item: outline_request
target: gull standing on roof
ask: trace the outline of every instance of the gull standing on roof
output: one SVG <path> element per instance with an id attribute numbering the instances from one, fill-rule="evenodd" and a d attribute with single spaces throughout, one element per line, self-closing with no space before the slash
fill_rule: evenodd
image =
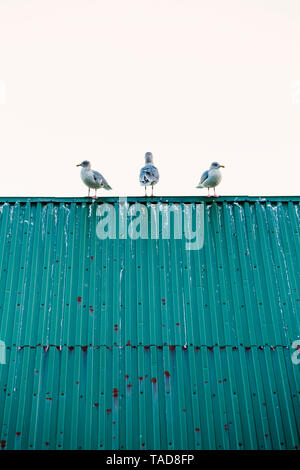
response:
<path id="1" fill-rule="evenodd" d="M 90 188 L 95 189 L 95 196 L 92 198 L 97 198 L 97 189 L 103 188 L 107 190 L 111 190 L 112 189 L 109 185 L 105 179 L 100 173 L 96 171 L 91 169 L 91 164 L 89 161 L 85 160 L 79 164 L 75 166 L 81 166 L 81 178 L 82 180 L 89 189 L 88 192 L 88 197 L 90 197 Z"/>
<path id="2" fill-rule="evenodd" d="M 147 196 L 147 186 L 151 186 L 152 187 L 152 191 L 151 196 L 153 196 L 153 186 L 158 183 L 159 179 L 159 174 L 158 170 L 153 164 L 153 156 L 151 152 L 147 152 L 145 155 L 145 166 L 141 169 L 139 178 L 140 180 L 140 184 L 145 187 L 145 196 Z"/>
<path id="3" fill-rule="evenodd" d="M 200 182 L 197 186 L 197 188 L 204 188 L 204 187 L 208 188 L 208 193 L 207 197 L 211 197 L 209 192 L 210 188 L 214 188 L 214 197 L 218 197 L 215 191 L 215 187 L 221 182 L 222 176 L 220 169 L 225 167 L 217 162 L 213 162 L 208 170 L 203 173 L 201 177 Z"/>

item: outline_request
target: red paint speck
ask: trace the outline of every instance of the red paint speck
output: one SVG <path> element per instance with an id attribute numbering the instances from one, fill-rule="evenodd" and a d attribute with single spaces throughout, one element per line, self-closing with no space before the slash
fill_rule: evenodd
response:
<path id="1" fill-rule="evenodd" d="M 16 432 L 16 435 L 19 436 L 21 435 L 21 432 Z"/>
<path id="2" fill-rule="evenodd" d="M 180 323 L 176 323 L 176 326 L 180 326 Z"/>
<path id="3" fill-rule="evenodd" d="M 213 351 L 213 346 L 208 346 L 208 350 L 211 351 Z"/>
<path id="4" fill-rule="evenodd" d="M 145 443 L 143 443 L 141 444 L 143 448 L 145 447 Z"/>
<path id="5" fill-rule="evenodd" d="M 51 401 L 53 399 L 50 397 L 46 397 L 46 400 Z"/>
<path id="6" fill-rule="evenodd" d="M 175 351 L 176 346 L 174 345 L 169 345 L 169 350 L 171 351 Z"/>
<path id="7" fill-rule="evenodd" d="M 127 388 L 129 388 L 129 389 L 133 386 L 130 384 L 131 383 L 127 384 Z"/>
<path id="8" fill-rule="evenodd" d="M 267 438 L 268 436 L 268 434 L 266 434 L 263 436 Z"/>
<path id="9" fill-rule="evenodd" d="M 199 428 L 195 428 L 195 431 L 198 432 L 201 430 Z"/>
<path id="10" fill-rule="evenodd" d="M 117 331 L 118 331 L 118 326 L 116 323 L 114 326 L 114 330 Z"/>
<path id="11" fill-rule="evenodd" d="M 164 375 L 168 378 L 170 377 L 170 373 L 168 371 L 164 371 Z"/>
<path id="12" fill-rule="evenodd" d="M 118 394 L 119 392 L 117 388 L 114 388 L 113 391 L 113 396 L 114 398 L 118 398 Z"/>
<path id="13" fill-rule="evenodd" d="M 143 377 L 141 376 L 137 379 L 141 381 L 143 380 Z"/>
<path id="14" fill-rule="evenodd" d="M 71 351 L 75 350 L 74 349 L 74 347 L 72 346 L 68 346 L 68 349 Z"/>
<path id="15" fill-rule="evenodd" d="M 77 297 L 77 302 L 81 302 L 82 301 L 82 297 L 80 296 Z"/>
<path id="16" fill-rule="evenodd" d="M 93 260 L 95 258 L 92 256 L 90 256 L 90 259 Z"/>
<path id="17" fill-rule="evenodd" d="M 83 352 L 87 352 L 88 346 L 82 346 L 81 348 Z"/>
<path id="18" fill-rule="evenodd" d="M 96 407 L 99 407 L 99 403 L 94 403 L 95 408 Z"/>
<path id="19" fill-rule="evenodd" d="M 89 306 L 89 308 L 90 312 L 94 312 L 94 308 L 93 310 L 92 306 Z"/>
<path id="20" fill-rule="evenodd" d="M 228 431 L 228 425 L 226 423 L 224 426 L 225 431 Z"/>
<path id="21" fill-rule="evenodd" d="M 240 448 L 243 444 L 239 442 L 238 446 L 239 444 Z"/>
<path id="22" fill-rule="evenodd" d="M 144 350 L 149 350 L 150 348 L 150 346 L 144 346 Z"/>
<path id="23" fill-rule="evenodd" d="M 107 414 L 108 413 L 111 413 L 112 410 L 110 409 L 106 409 Z"/>
<path id="24" fill-rule="evenodd" d="M 157 379 L 155 377 L 151 379 L 152 384 L 153 383 L 156 383 L 157 381 Z"/>
<path id="25" fill-rule="evenodd" d="M 6 446 L 6 440 L 1 440 L 0 443 L 2 449 L 4 449 Z"/>
<path id="26" fill-rule="evenodd" d="M 49 446 L 50 443 L 49 442 L 45 442 L 45 445 L 48 446 Z"/>
<path id="27" fill-rule="evenodd" d="M 129 376 L 130 375 L 125 375 L 125 379 L 128 380 Z"/>

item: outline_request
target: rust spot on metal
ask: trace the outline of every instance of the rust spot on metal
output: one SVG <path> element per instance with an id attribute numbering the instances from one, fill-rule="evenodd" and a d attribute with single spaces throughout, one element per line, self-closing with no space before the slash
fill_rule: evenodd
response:
<path id="1" fill-rule="evenodd" d="M 114 398 L 118 398 L 118 394 L 119 392 L 117 388 L 114 388 L 113 391 L 113 396 Z"/>
<path id="2" fill-rule="evenodd" d="M 82 300 L 82 297 L 80 296 L 77 297 L 77 301 L 79 304 Z"/>
<path id="3" fill-rule="evenodd" d="M 151 379 L 152 384 L 153 383 L 156 383 L 157 381 L 157 379 L 155 377 Z"/>
<path id="4" fill-rule="evenodd" d="M 164 371 L 164 375 L 168 378 L 170 377 L 170 373 L 168 371 Z"/>

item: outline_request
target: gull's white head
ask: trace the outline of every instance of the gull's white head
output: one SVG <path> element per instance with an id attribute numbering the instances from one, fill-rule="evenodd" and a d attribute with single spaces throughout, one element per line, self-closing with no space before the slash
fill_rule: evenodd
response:
<path id="1" fill-rule="evenodd" d="M 151 152 L 147 152 L 145 155 L 145 162 L 146 164 L 153 163 L 153 156 Z"/>
<path id="2" fill-rule="evenodd" d="M 83 168 L 90 169 L 91 167 L 91 163 L 89 161 L 85 160 L 83 161 L 79 164 L 76 165 L 77 167 L 80 166 Z"/>
<path id="3" fill-rule="evenodd" d="M 210 168 L 210 170 L 222 168 L 225 168 L 224 165 L 222 165 L 217 162 L 212 162 Z"/>

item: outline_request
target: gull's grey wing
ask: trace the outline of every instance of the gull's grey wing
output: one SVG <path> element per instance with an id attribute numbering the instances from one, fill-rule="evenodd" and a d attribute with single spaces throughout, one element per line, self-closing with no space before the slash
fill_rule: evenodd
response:
<path id="1" fill-rule="evenodd" d="M 200 182 L 199 184 L 203 184 L 207 178 L 208 178 L 209 174 L 208 170 L 204 172 L 203 173 L 201 177 Z"/>
<path id="2" fill-rule="evenodd" d="M 103 176 L 102 174 L 97 171 L 93 170 L 93 177 L 95 182 L 101 185 L 106 189 L 111 189 L 111 188 L 106 180 Z"/>
<path id="3" fill-rule="evenodd" d="M 140 172 L 140 183 L 144 185 L 155 183 L 159 182 L 159 173 L 157 168 L 153 165 L 150 165 L 150 164 L 143 167 Z"/>

